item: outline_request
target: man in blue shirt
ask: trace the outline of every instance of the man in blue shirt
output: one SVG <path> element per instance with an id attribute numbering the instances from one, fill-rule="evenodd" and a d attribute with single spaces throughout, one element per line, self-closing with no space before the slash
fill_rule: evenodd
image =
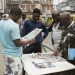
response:
<path id="1" fill-rule="evenodd" d="M 5 21 L 1 21 L 0 24 L 0 43 L 2 44 L 3 48 L 3 54 L 5 65 L 5 71 L 4 75 L 21 75 L 22 73 L 22 69 L 23 69 L 21 60 L 22 50 L 21 46 L 27 45 L 27 44 L 35 42 L 35 40 L 30 40 L 26 41 L 21 39 L 20 35 L 19 26 L 16 22 L 18 21 L 21 16 L 21 12 L 22 13 L 20 9 L 21 8 L 15 7 L 14 7 L 10 10 L 9 15 L 9 19 L 8 19 Z"/>
<path id="2" fill-rule="evenodd" d="M 48 31 L 43 23 L 39 21 L 40 19 L 41 11 L 37 8 L 36 7 L 33 11 L 32 15 L 32 19 L 28 20 L 26 20 L 23 27 L 22 34 L 21 36 L 25 36 L 26 35 L 36 28 L 42 29 L 42 31 L 44 34 L 42 38 L 42 33 L 39 34 L 36 38 L 36 43 L 29 45 L 26 49 L 30 50 L 28 51 L 30 52 L 23 52 L 26 53 L 30 53 L 35 52 L 33 53 L 41 52 L 41 44 L 44 39 L 45 39 L 48 34 Z"/>

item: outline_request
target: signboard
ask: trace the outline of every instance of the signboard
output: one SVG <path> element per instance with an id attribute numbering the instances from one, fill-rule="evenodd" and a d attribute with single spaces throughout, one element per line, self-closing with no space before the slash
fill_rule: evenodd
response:
<path id="1" fill-rule="evenodd" d="M 0 13 L 4 13 L 4 8 L 5 2 L 4 4 L 5 0 L 0 0 Z"/>

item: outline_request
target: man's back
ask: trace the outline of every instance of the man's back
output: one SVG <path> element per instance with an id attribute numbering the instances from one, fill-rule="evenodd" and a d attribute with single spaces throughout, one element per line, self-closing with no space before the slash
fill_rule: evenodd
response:
<path id="1" fill-rule="evenodd" d="M 0 37 L 1 35 L 0 40 L 4 48 L 3 53 L 3 54 L 8 55 L 17 56 L 21 54 L 22 53 L 19 47 L 16 46 L 13 40 L 18 39 L 20 39 L 20 36 L 18 32 L 19 28 L 17 24 L 15 22 L 10 19 L 8 20 L 7 20 L 3 22 L 0 23 Z"/>

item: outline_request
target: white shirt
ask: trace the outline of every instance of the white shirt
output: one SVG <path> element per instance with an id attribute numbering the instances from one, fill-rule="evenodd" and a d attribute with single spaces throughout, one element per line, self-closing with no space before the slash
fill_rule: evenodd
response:
<path id="1" fill-rule="evenodd" d="M 58 44 L 61 40 L 62 34 L 62 30 L 60 29 L 58 29 L 60 23 L 58 23 L 55 27 L 55 23 L 53 26 L 52 31 L 52 36 L 54 43 L 54 44 Z"/>

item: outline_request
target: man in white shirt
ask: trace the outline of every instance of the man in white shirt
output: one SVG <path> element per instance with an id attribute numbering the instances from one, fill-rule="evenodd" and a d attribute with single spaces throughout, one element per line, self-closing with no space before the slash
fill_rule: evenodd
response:
<path id="1" fill-rule="evenodd" d="M 51 26 L 50 26 L 48 30 L 49 32 L 52 31 L 51 35 L 52 39 L 52 45 L 54 46 L 54 50 L 57 50 L 57 48 L 61 40 L 62 30 L 62 26 L 60 24 L 60 13 L 57 11 L 53 11 L 52 14 L 53 22 Z"/>

